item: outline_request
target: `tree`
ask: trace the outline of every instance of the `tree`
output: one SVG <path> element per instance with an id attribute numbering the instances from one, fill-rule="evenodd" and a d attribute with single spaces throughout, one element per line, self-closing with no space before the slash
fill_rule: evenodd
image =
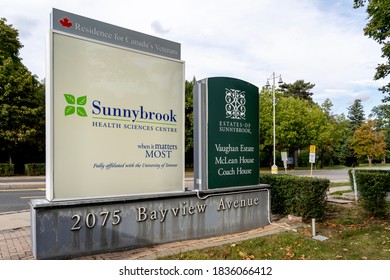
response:
<path id="1" fill-rule="evenodd" d="M 320 131 L 318 138 L 318 152 L 320 156 L 320 169 L 325 165 L 329 166 L 330 165 L 345 163 L 345 156 L 340 156 L 343 150 L 343 145 L 345 142 L 349 130 L 345 118 L 344 114 L 338 115 L 332 114 L 333 103 L 328 98 L 321 104 L 321 108 L 325 115 L 326 120 L 322 127 L 322 131 Z"/>
<path id="2" fill-rule="evenodd" d="M 0 59 L 3 60 L 7 58 L 11 58 L 13 62 L 14 61 L 20 61 L 19 55 L 19 51 L 23 46 L 19 40 L 18 37 L 18 31 L 12 28 L 12 25 L 7 25 L 6 23 L 6 19 L 2 18 L 0 18 L 0 39 L 1 37 L 0 44 Z"/>
<path id="3" fill-rule="evenodd" d="M 323 103 L 322 102 L 321 107 L 324 113 L 329 117 L 333 116 L 332 115 L 332 110 L 333 104 L 329 98 L 325 99 Z"/>
<path id="4" fill-rule="evenodd" d="M 337 137 L 332 145 L 332 149 L 336 152 L 337 161 L 342 164 L 349 166 L 355 164 L 355 155 L 353 149 L 351 148 L 350 141 L 353 135 L 353 131 L 351 131 L 350 127 L 350 123 L 347 119 L 344 114 L 335 116 L 336 127 L 332 136 Z"/>
<path id="5" fill-rule="evenodd" d="M 354 8 L 358 8 L 363 7 L 367 4 L 366 13 L 367 11 L 368 19 L 369 20 L 364 30 L 364 34 L 370 38 L 374 39 L 377 42 L 382 46 L 382 56 L 385 60 L 385 62 L 378 65 L 376 69 L 376 73 L 374 77 L 375 80 L 383 79 L 390 74 L 390 43 L 389 39 L 390 33 L 390 0 L 354 0 Z M 389 83 L 378 90 L 383 92 L 386 96 L 384 98 L 384 102 L 390 101 L 390 81 Z"/>
<path id="6" fill-rule="evenodd" d="M 384 129 L 390 126 L 390 104 L 384 104 L 382 105 L 376 106 L 373 108 L 369 117 L 375 117 L 377 121 L 377 125 L 380 129 Z"/>
<path id="7" fill-rule="evenodd" d="M 12 161 L 12 154 L 23 145 L 33 143 L 38 144 L 44 143 L 44 95 L 43 91 L 44 87 L 27 69 L 22 63 L 19 57 L 19 50 L 22 46 L 18 38 L 18 32 L 12 26 L 7 24 L 5 19 L 0 19 L 0 112 L 0 150 L 8 154 L 8 160 L 11 165 Z"/>
<path id="8" fill-rule="evenodd" d="M 390 146 L 390 104 L 382 104 L 384 105 L 380 105 L 373 108 L 371 113 L 369 117 L 375 117 L 375 119 L 378 129 L 383 130 L 385 137 L 386 147 L 389 148 Z M 390 152 L 388 149 L 386 152 L 386 157 L 390 157 Z"/>
<path id="9" fill-rule="evenodd" d="M 364 120 L 365 119 L 364 114 L 364 109 L 362 103 L 360 99 L 356 99 L 352 105 L 348 107 L 348 113 L 347 117 L 349 121 L 350 125 L 350 130 L 351 128 L 352 132 L 359 128 Z"/>
<path id="10" fill-rule="evenodd" d="M 186 152 L 193 148 L 193 88 L 196 82 L 195 78 L 195 76 L 191 82 L 186 80 L 185 83 L 185 150 Z"/>
<path id="11" fill-rule="evenodd" d="M 314 88 L 315 84 L 307 83 L 304 82 L 304 80 L 298 80 L 292 84 L 288 84 L 284 83 L 285 84 L 280 85 L 280 91 L 286 96 L 290 96 L 294 98 L 297 98 L 306 100 L 310 102 L 313 102 L 312 95 L 314 94 L 310 91 Z"/>
<path id="12" fill-rule="evenodd" d="M 372 160 L 376 157 L 384 157 L 386 152 L 385 137 L 383 131 L 377 129 L 375 121 L 369 120 L 362 124 L 360 128 L 355 131 L 351 143 L 352 148 L 354 149 L 355 153 L 361 157 L 367 157 L 370 167 L 372 164 Z"/>
<path id="13" fill-rule="evenodd" d="M 307 100 L 290 96 L 286 96 L 279 91 L 275 92 L 277 102 L 276 105 L 276 145 L 278 151 L 289 151 L 289 154 L 295 156 L 295 163 L 297 163 L 298 151 L 307 148 L 312 144 L 317 145 L 321 143 L 324 148 L 329 143 L 329 139 L 332 135 L 332 131 L 331 124 L 327 124 L 327 120 L 325 114 L 318 105 Z M 263 161 L 270 159 L 272 155 L 273 137 L 272 95 L 271 91 L 263 89 L 260 94 L 260 156 Z M 264 153 L 268 156 L 264 159 Z M 276 159 L 281 159 L 278 155 Z"/>

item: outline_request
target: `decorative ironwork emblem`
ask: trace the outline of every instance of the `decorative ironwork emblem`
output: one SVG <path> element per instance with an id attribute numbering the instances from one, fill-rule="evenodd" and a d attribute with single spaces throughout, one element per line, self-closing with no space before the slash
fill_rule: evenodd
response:
<path id="1" fill-rule="evenodd" d="M 241 120 L 239 119 L 245 120 L 245 116 L 246 110 L 245 105 L 246 101 L 245 96 L 245 91 L 238 90 L 234 89 L 229 89 L 225 88 L 226 92 L 225 98 L 226 104 L 225 108 L 226 112 L 226 118 L 234 119 Z"/>

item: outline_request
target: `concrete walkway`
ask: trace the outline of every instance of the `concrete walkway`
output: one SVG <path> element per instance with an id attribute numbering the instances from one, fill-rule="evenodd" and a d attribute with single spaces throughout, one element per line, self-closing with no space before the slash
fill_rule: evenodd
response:
<path id="1" fill-rule="evenodd" d="M 11 230 L 22 228 L 31 226 L 30 225 L 30 211 L 19 211 L 21 212 L 0 213 L 0 231 Z"/>

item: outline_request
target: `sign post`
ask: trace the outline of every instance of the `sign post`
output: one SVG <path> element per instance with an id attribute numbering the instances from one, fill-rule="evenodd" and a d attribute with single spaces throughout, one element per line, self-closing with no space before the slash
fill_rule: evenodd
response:
<path id="1" fill-rule="evenodd" d="M 287 152 L 281 152 L 281 156 L 284 166 L 285 170 L 285 174 L 287 174 L 287 163 L 288 159 Z"/>
<path id="2" fill-rule="evenodd" d="M 313 169 L 313 165 L 315 162 L 316 153 L 315 155 L 316 147 L 315 145 L 310 145 L 310 148 L 309 161 L 311 164 L 311 175 L 312 177 Z"/>
<path id="3" fill-rule="evenodd" d="M 247 82 L 234 78 L 216 77 L 202 80 L 197 83 L 194 95 L 195 129 L 194 137 L 195 153 L 195 188 L 202 190 L 228 187 L 257 185 L 259 181 L 259 95 L 257 87 Z"/>

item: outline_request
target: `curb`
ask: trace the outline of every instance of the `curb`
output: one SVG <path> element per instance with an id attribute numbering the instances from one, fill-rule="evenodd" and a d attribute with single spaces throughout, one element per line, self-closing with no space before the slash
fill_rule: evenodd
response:
<path id="1" fill-rule="evenodd" d="M 0 190 L 24 189 L 35 188 L 45 188 L 46 184 L 46 177 L 44 176 L 14 176 L 12 177 L 0 177 Z"/>
<path id="2" fill-rule="evenodd" d="M 43 190 L 46 186 L 46 183 L 42 182 L 19 182 L 15 183 L 0 183 L 0 190 L 15 190 L 24 189 L 28 189 L 35 188 L 33 189 L 39 188 L 43 188 Z"/>

